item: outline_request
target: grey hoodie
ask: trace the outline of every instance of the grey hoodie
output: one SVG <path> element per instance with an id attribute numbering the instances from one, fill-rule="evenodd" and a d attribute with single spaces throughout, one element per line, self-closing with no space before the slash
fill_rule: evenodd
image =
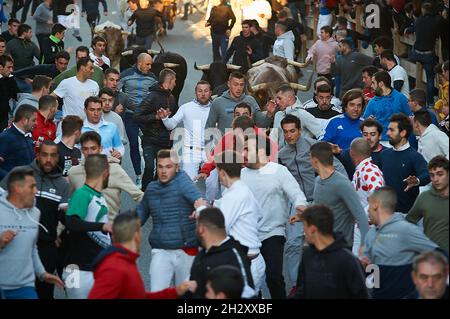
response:
<path id="1" fill-rule="evenodd" d="M 19 106 L 26 104 L 34 106 L 37 109 L 39 109 L 39 99 L 38 99 L 33 95 L 30 93 L 22 93 L 19 95 L 19 99 L 17 104 L 14 110 L 13 114 L 15 115 L 16 112 Z"/>
<path id="2" fill-rule="evenodd" d="M 267 118 L 264 113 L 262 113 L 258 104 L 252 96 L 243 93 L 238 100 L 233 99 L 230 94 L 229 90 L 227 90 L 219 97 L 213 100 L 205 128 L 216 128 L 216 123 L 219 130 L 224 134 L 226 128 L 231 128 L 231 124 L 233 119 L 234 107 L 238 104 L 244 102 L 250 105 L 252 109 L 253 117 L 257 126 L 264 128 L 270 127 L 272 123 L 271 119 Z"/>
<path id="3" fill-rule="evenodd" d="M 5 192 L 0 197 L 0 233 L 10 230 L 16 231 L 16 235 L 10 243 L 0 250 L 0 289 L 6 290 L 27 287 L 35 287 L 35 275 L 40 276 L 45 273 L 45 269 L 40 260 L 36 244 L 38 238 L 40 211 L 35 207 L 28 209 L 18 209 L 7 200 L 7 193 Z"/>
<path id="4" fill-rule="evenodd" d="M 294 60 L 295 45 L 294 47 L 294 45 L 295 37 L 292 31 L 289 31 L 277 37 L 276 41 L 274 42 L 273 49 L 273 55 L 276 56 L 282 57 L 287 59 Z"/>

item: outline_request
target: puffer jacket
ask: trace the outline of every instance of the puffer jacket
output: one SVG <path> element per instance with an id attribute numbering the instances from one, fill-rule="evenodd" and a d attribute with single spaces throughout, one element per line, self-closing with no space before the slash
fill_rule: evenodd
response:
<path id="1" fill-rule="evenodd" d="M 145 98 L 149 92 L 149 88 L 157 82 L 155 75 L 151 72 L 147 74 L 142 73 L 135 65 L 134 67 L 127 69 L 122 72 L 120 76 L 121 80 L 120 79 L 119 89 L 123 91 L 127 95 L 134 106 L 139 105 Z"/>

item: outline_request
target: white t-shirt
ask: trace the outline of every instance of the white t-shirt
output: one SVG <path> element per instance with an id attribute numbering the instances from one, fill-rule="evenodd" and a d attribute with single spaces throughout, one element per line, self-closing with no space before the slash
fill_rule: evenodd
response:
<path id="1" fill-rule="evenodd" d="M 97 60 L 99 58 L 93 54 L 95 53 L 91 52 L 89 55 L 90 58 L 93 62 L 94 60 L 94 65 L 98 67 L 102 67 L 98 64 Z M 103 63 L 107 64 L 110 68 L 111 64 L 110 59 L 104 55 L 100 58 L 105 62 Z"/>
<path id="2" fill-rule="evenodd" d="M 391 77 L 391 84 L 393 88 L 394 86 L 394 82 L 398 80 L 400 80 L 404 81 L 404 83 L 400 92 L 406 96 L 408 99 L 409 95 L 409 86 L 408 77 L 407 73 L 405 69 L 399 65 L 397 65 L 389 71 L 388 72 Z"/>
<path id="3" fill-rule="evenodd" d="M 99 87 L 97 83 L 90 79 L 86 80 L 84 83 L 79 81 L 75 76 L 64 80 L 58 85 L 54 92 L 57 96 L 63 99 L 63 117 L 70 115 L 76 115 L 82 118 L 86 117 L 85 116 L 84 107 L 84 103 L 87 98 L 91 96 L 98 96 L 99 91 Z"/>

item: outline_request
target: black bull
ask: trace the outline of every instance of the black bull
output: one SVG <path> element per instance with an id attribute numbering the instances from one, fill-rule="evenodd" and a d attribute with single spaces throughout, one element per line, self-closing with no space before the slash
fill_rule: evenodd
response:
<path id="1" fill-rule="evenodd" d="M 169 68 L 176 72 L 176 85 L 172 93 L 176 99 L 177 103 L 184 86 L 185 80 L 187 76 L 187 64 L 185 59 L 179 54 L 171 52 L 160 52 L 151 50 L 147 51 L 143 47 L 137 46 L 129 48 L 125 49 L 120 60 L 120 69 L 121 71 L 134 66 L 137 60 L 137 56 L 142 53 L 148 53 L 154 57 L 154 58 L 151 70 L 158 78 L 160 72 L 165 68 Z"/>

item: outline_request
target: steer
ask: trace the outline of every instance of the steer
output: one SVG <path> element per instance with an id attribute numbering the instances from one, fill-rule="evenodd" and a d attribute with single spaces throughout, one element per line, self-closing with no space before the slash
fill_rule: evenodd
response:
<path id="1" fill-rule="evenodd" d="M 198 66 L 194 62 L 194 68 L 203 72 L 201 80 L 204 80 L 210 83 L 212 90 L 212 95 L 221 95 L 227 88 L 227 84 L 228 78 L 231 72 L 240 70 L 242 67 L 235 65 L 231 64 L 227 64 L 220 61 L 216 61 L 208 64 Z"/>
<path id="2" fill-rule="evenodd" d="M 109 21 L 96 26 L 94 30 L 94 33 L 101 36 L 106 40 L 107 44 L 105 53 L 111 61 L 111 66 L 116 67 L 119 63 L 122 52 L 124 48 L 125 37 L 131 33 L 123 31 L 121 27 Z"/>

